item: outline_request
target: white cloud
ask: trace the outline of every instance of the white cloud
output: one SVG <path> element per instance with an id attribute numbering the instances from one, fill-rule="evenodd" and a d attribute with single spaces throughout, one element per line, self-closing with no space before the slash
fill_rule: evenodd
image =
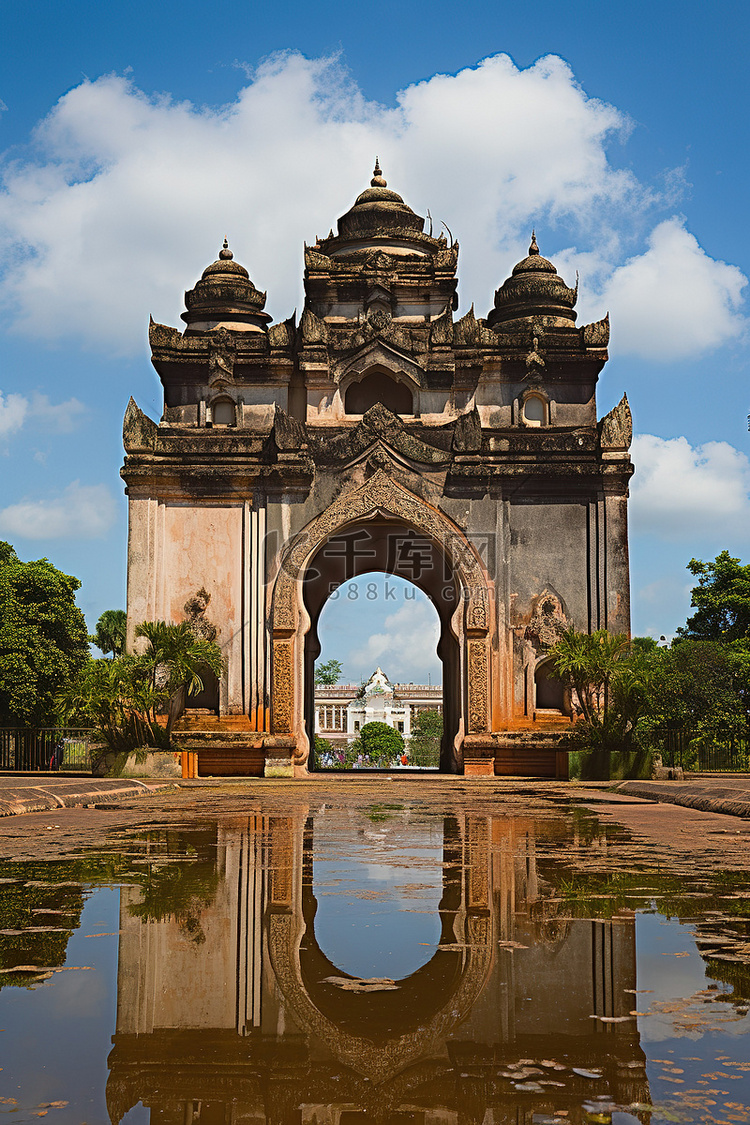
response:
<path id="1" fill-rule="evenodd" d="M 47 395 L 37 393 L 32 396 L 29 412 L 29 418 L 48 429 L 58 433 L 69 433 L 75 430 L 88 409 L 84 404 L 74 397 L 63 402 L 55 404 L 50 401 Z"/>
<path id="2" fill-rule="evenodd" d="M 520 71 L 506 55 L 495 56 L 454 76 L 438 75 L 402 90 L 393 109 L 367 101 L 334 59 L 309 60 L 290 52 L 262 65 L 232 103 L 216 111 L 145 95 L 123 77 L 108 76 L 79 85 L 62 98 L 36 132 L 34 155 L 7 164 L 0 202 L 0 247 L 9 263 L 1 292 L 22 331 L 52 338 L 69 335 L 131 351 L 143 346 L 148 313 L 177 324 L 179 298 L 216 253 L 224 233 L 258 285 L 269 290 L 272 313 L 284 317 L 300 302 L 302 243 L 326 232 L 366 184 L 377 152 L 391 183 L 422 214 L 430 207 L 437 226 L 445 219 L 462 243 L 461 278 L 465 309 L 473 299 L 480 313 L 490 308 L 494 290 L 525 251 L 531 226 L 559 222 L 611 241 L 613 224 L 645 207 L 652 198 L 630 172 L 614 168 L 607 159 L 608 144 L 629 131 L 628 119 L 613 107 L 585 95 L 565 62 L 551 55 Z"/>
<path id="3" fill-rule="evenodd" d="M 38 540 L 63 538 L 74 539 L 102 538 L 114 524 L 116 516 L 115 501 L 106 485 L 83 486 L 76 480 L 67 487 L 61 495 L 53 499 L 26 500 L 0 510 L 0 533 L 12 537 Z"/>
<path id="4" fill-rule="evenodd" d="M 746 455 L 726 442 L 710 442 L 694 447 L 683 437 L 664 439 L 651 435 L 639 435 L 634 438 L 632 454 L 637 469 L 631 487 L 630 519 L 633 532 L 653 534 L 667 540 L 685 540 L 695 544 L 720 534 L 729 542 L 747 539 L 750 529 L 750 461 Z"/>
<path id="5" fill-rule="evenodd" d="M 9 437 L 23 428 L 25 422 L 32 421 L 35 427 L 59 433 L 69 433 L 76 429 L 80 420 L 87 412 L 87 407 L 75 398 L 56 404 L 51 402 L 47 395 L 36 393 L 30 399 L 20 394 L 5 394 L 0 390 L 0 439 Z"/>
<path id="6" fill-rule="evenodd" d="M 0 390 L 0 439 L 8 437 L 22 428 L 28 409 L 28 402 L 23 396 L 16 394 L 9 394 L 4 396 Z"/>
<path id="7" fill-rule="evenodd" d="M 746 320 L 739 312 L 747 279 L 737 267 L 709 257 L 679 219 L 673 218 L 659 224 L 650 236 L 648 251 L 617 268 L 604 286 L 601 295 L 602 304 L 613 311 L 612 348 L 621 354 L 634 354 L 650 359 L 671 361 L 699 355 L 737 337 L 745 330 Z"/>
<path id="8" fill-rule="evenodd" d="M 411 680 L 417 673 L 415 669 L 424 669 L 424 675 L 430 671 L 434 682 L 440 682 L 442 664 L 435 653 L 440 633 L 436 610 L 424 595 L 417 595 L 414 601 L 406 601 L 396 610 L 385 618 L 382 632 L 371 634 L 364 644 L 348 653 L 346 661 L 346 669 L 352 669 L 356 677 L 368 677 L 377 666 L 381 666 L 392 682 L 403 678 Z"/>
<path id="9" fill-rule="evenodd" d="M 68 336 L 130 354 L 143 348 L 148 315 L 178 325 L 182 295 L 216 254 L 224 234 L 258 286 L 269 291 L 269 310 L 278 320 L 301 303 L 302 244 L 326 233 L 366 184 L 377 152 L 390 183 L 419 212 L 447 222 L 462 245 L 460 272 L 462 311 L 475 301 L 478 316 L 490 309 L 494 291 L 525 252 L 532 225 L 540 234 L 542 252 L 558 260 L 571 284 L 575 267 L 582 269 L 583 317 L 596 320 L 610 306 L 615 348 L 671 358 L 703 351 L 738 333 L 741 271 L 709 258 L 676 219 L 657 224 L 645 253 L 625 261 L 654 222 L 655 207 L 674 204 L 674 184 L 659 195 L 608 160 L 609 146 L 628 135 L 631 123 L 621 111 L 585 94 L 565 61 L 550 55 L 524 70 L 500 54 L 453 75 L 437 75 L 405 88 L 391 108 L 367 100 L 335 59 L 310 59 L 288 51 L 255 69 L 233 102 L 216 110 L 143 94 L 129 79 L 112 75 L 83 83 L 64 96 L 37 129 L 31 154 L 7 162 L 0 197 L 0 259 L 7 263 L 0 294 L 18 330 L 52 340 Z M 577 248 L 561 249 L 573 237 Z"/>

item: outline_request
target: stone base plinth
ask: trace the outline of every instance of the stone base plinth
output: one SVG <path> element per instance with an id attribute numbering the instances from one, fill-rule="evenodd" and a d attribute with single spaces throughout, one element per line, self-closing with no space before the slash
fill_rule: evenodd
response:
<path id="1" fill-rule="evenodd" d="M 179 734 L 175 740 L 184 753 L 182 760 L 182 776 L 186 778 L 204 776 L 231 777 L 236 776 L 263 777 L 264 764 L 263 733 L 252 734 L 211 731 L 192 731 L 188 734 Z"/>
<path id="2" fill-rule="evenodd" d="M 295 775 L 294 765 L 291 756 L 286 757 L 266 757 L 263 776 L 269 778 L 293 778 Z"/>
<path id="3" fill-rule="evenodd" d="M 569 775 L 568 764 L 568 752 L 563 748 L 565 737 L 563 733 L 543 730 L 525 729 L 526 730 L 497 732 L 493 735 L 494 747 L 494 767 L 496 775 L 510 777 L 517 776 L 547 778 L 559 780 L 567 780 Z"/>
<path id="4" fill-rule="evenodd" d="M 170 751 L 161 751 L 148 749 L 130 753 L 123 766 L 119 776 L 129 778 L 165 778 L 180 777 L 182 773 L 181 767 L 180 754 Z"/>
<path id="5" fill-rule="evenodd" d="M 490 777 L 494 776 L 494 758 L 469 758 L 464 756 L 464 777 Z"/>

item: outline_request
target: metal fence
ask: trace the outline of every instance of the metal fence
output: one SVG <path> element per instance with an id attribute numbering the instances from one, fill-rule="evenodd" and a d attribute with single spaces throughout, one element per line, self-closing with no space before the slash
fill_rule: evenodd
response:
<path id="1" fill-rule="evenodd" d="M 728 773 L 735 772 L 750 772 L 750 738 L 733 738 L 709 742 L 698 741 L 692 731 L 676 729 L 663 732 L 661 740 L 663 764 L 669 768 L 680 767 L 687 771 Z"/>
<path id="2" fill-rule="evenodd" d="M 53 769 L 91 772 L 90 745 L 94 739 L 94 732 L 87 728 L 54 727 L 50 728 L 0 728 L 0 769 L 21 772 L 34 771 L 48 771 Z"/>

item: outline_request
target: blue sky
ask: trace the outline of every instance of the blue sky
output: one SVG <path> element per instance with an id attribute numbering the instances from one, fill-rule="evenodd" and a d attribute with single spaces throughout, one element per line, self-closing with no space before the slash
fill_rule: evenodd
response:
<path id="1" fill-rule="evenodd" d="M 712 558 L 723 547 L 746 559 L 750 531 L 746 280 L 750 267 L 746 203 L 749 115 L 745 71 L 750 15 L 746 4 L 681 2 L 489 4 L 412 6 L 290 3 L 262 9 L 247 3 L 100 4 L 48 2 L 4 5 L 0 70 L 0 448 L 0 533 L 25 558 L 45 556 L 83 581 L 79 600 L 92 627 L 101 610 L 124 604 L 126 515 L 120 480 L 122 415 L 130 393 L 152 417 L 161 414 L 160 386 L 150 367 L 146 338 L 148 317 L 178 325 L 182 294 L 214 258 L 225 233 L 278 319 L 301 305 L 302 243 L 325 233 L 366 182 L 377 151 L 389 180 L 414 208 L 446 221 L 460 242 L 460 309 L 487 315 L 494 291 L 526 249 L 530 227 L 567 281 L 581 274 L 580 323 L 612 313 L 611 357 L 599 386 L 600 414 L 628 390 L 636 425 L 631 547 L 634 630 L 668 635 L 686 619 L 690 557 Z M 420 600 L 395 607 L 378 599 L 357 608 L 356 628 L 341 603 L 327 607 L 322 625 L 323 656 L 340 656 L 352 680 L 366 674 L 375 655 L 391 674 L 417 680 L 435 672 L 432 611 Z"/>

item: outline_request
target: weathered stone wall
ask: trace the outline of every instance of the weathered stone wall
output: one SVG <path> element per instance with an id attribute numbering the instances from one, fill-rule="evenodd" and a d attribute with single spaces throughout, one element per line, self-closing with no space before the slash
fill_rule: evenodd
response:
<path id="1" fill-rule="evenodd" d="M 424 233 L 424 222 L 377 175 L 333 233 L 305 249 L 305 305 L 301 315 L 271 326 L 262 294 L 226 247 L 187 296 L 186 332 L 151 323 L 152 360 L 164 386 L 165 413 L 158 425 L 129 403 L 124 429 L 130 512 L 128 583 L 129 644 L 139 620 L 180 620 L 186 599 L 205 585 L 227 668 L 219 693 L 222 716 L 247 715 L 252 730 L 283 735 L 296 744 L 297 766 L 303 771 L 312 712 L 312 650 L 317 642 L 299 583 L 285 581 L 283 566 L 291 550 L 298 579 L 309 564 L 304 536 L 340 533 L 347 520 L 391 519 L 430 537 L 441 551 L 451 536 L 474 568 L 469 579 L 458 566 L 453 580 L 466 603 L 460 613 L 444 611 L 446 714 L 455 714 L 454 768 L 460 768 L 466 738 L 481 757 L 494 734 L 535 722 L 537 671 L 562 628 L 629 630 L 627 503 L 632 425 L 627 399 L 597 423 L 596 385 L 607 358 L 609 318 L 576 328 L 576 297 L 535 243 L 497 292 L 486 320 L 470 312 L 455 320 L 458 244 Z M 349 389 L 363 410 L 372 395 L 381 395 L 363 415 L 345 413 Z M 379 499 L 370 510 L 362 498 L 376 479 Z M 285 691 L 277 695 L 278 722 L 273 718 L 274 670 Z"/>

